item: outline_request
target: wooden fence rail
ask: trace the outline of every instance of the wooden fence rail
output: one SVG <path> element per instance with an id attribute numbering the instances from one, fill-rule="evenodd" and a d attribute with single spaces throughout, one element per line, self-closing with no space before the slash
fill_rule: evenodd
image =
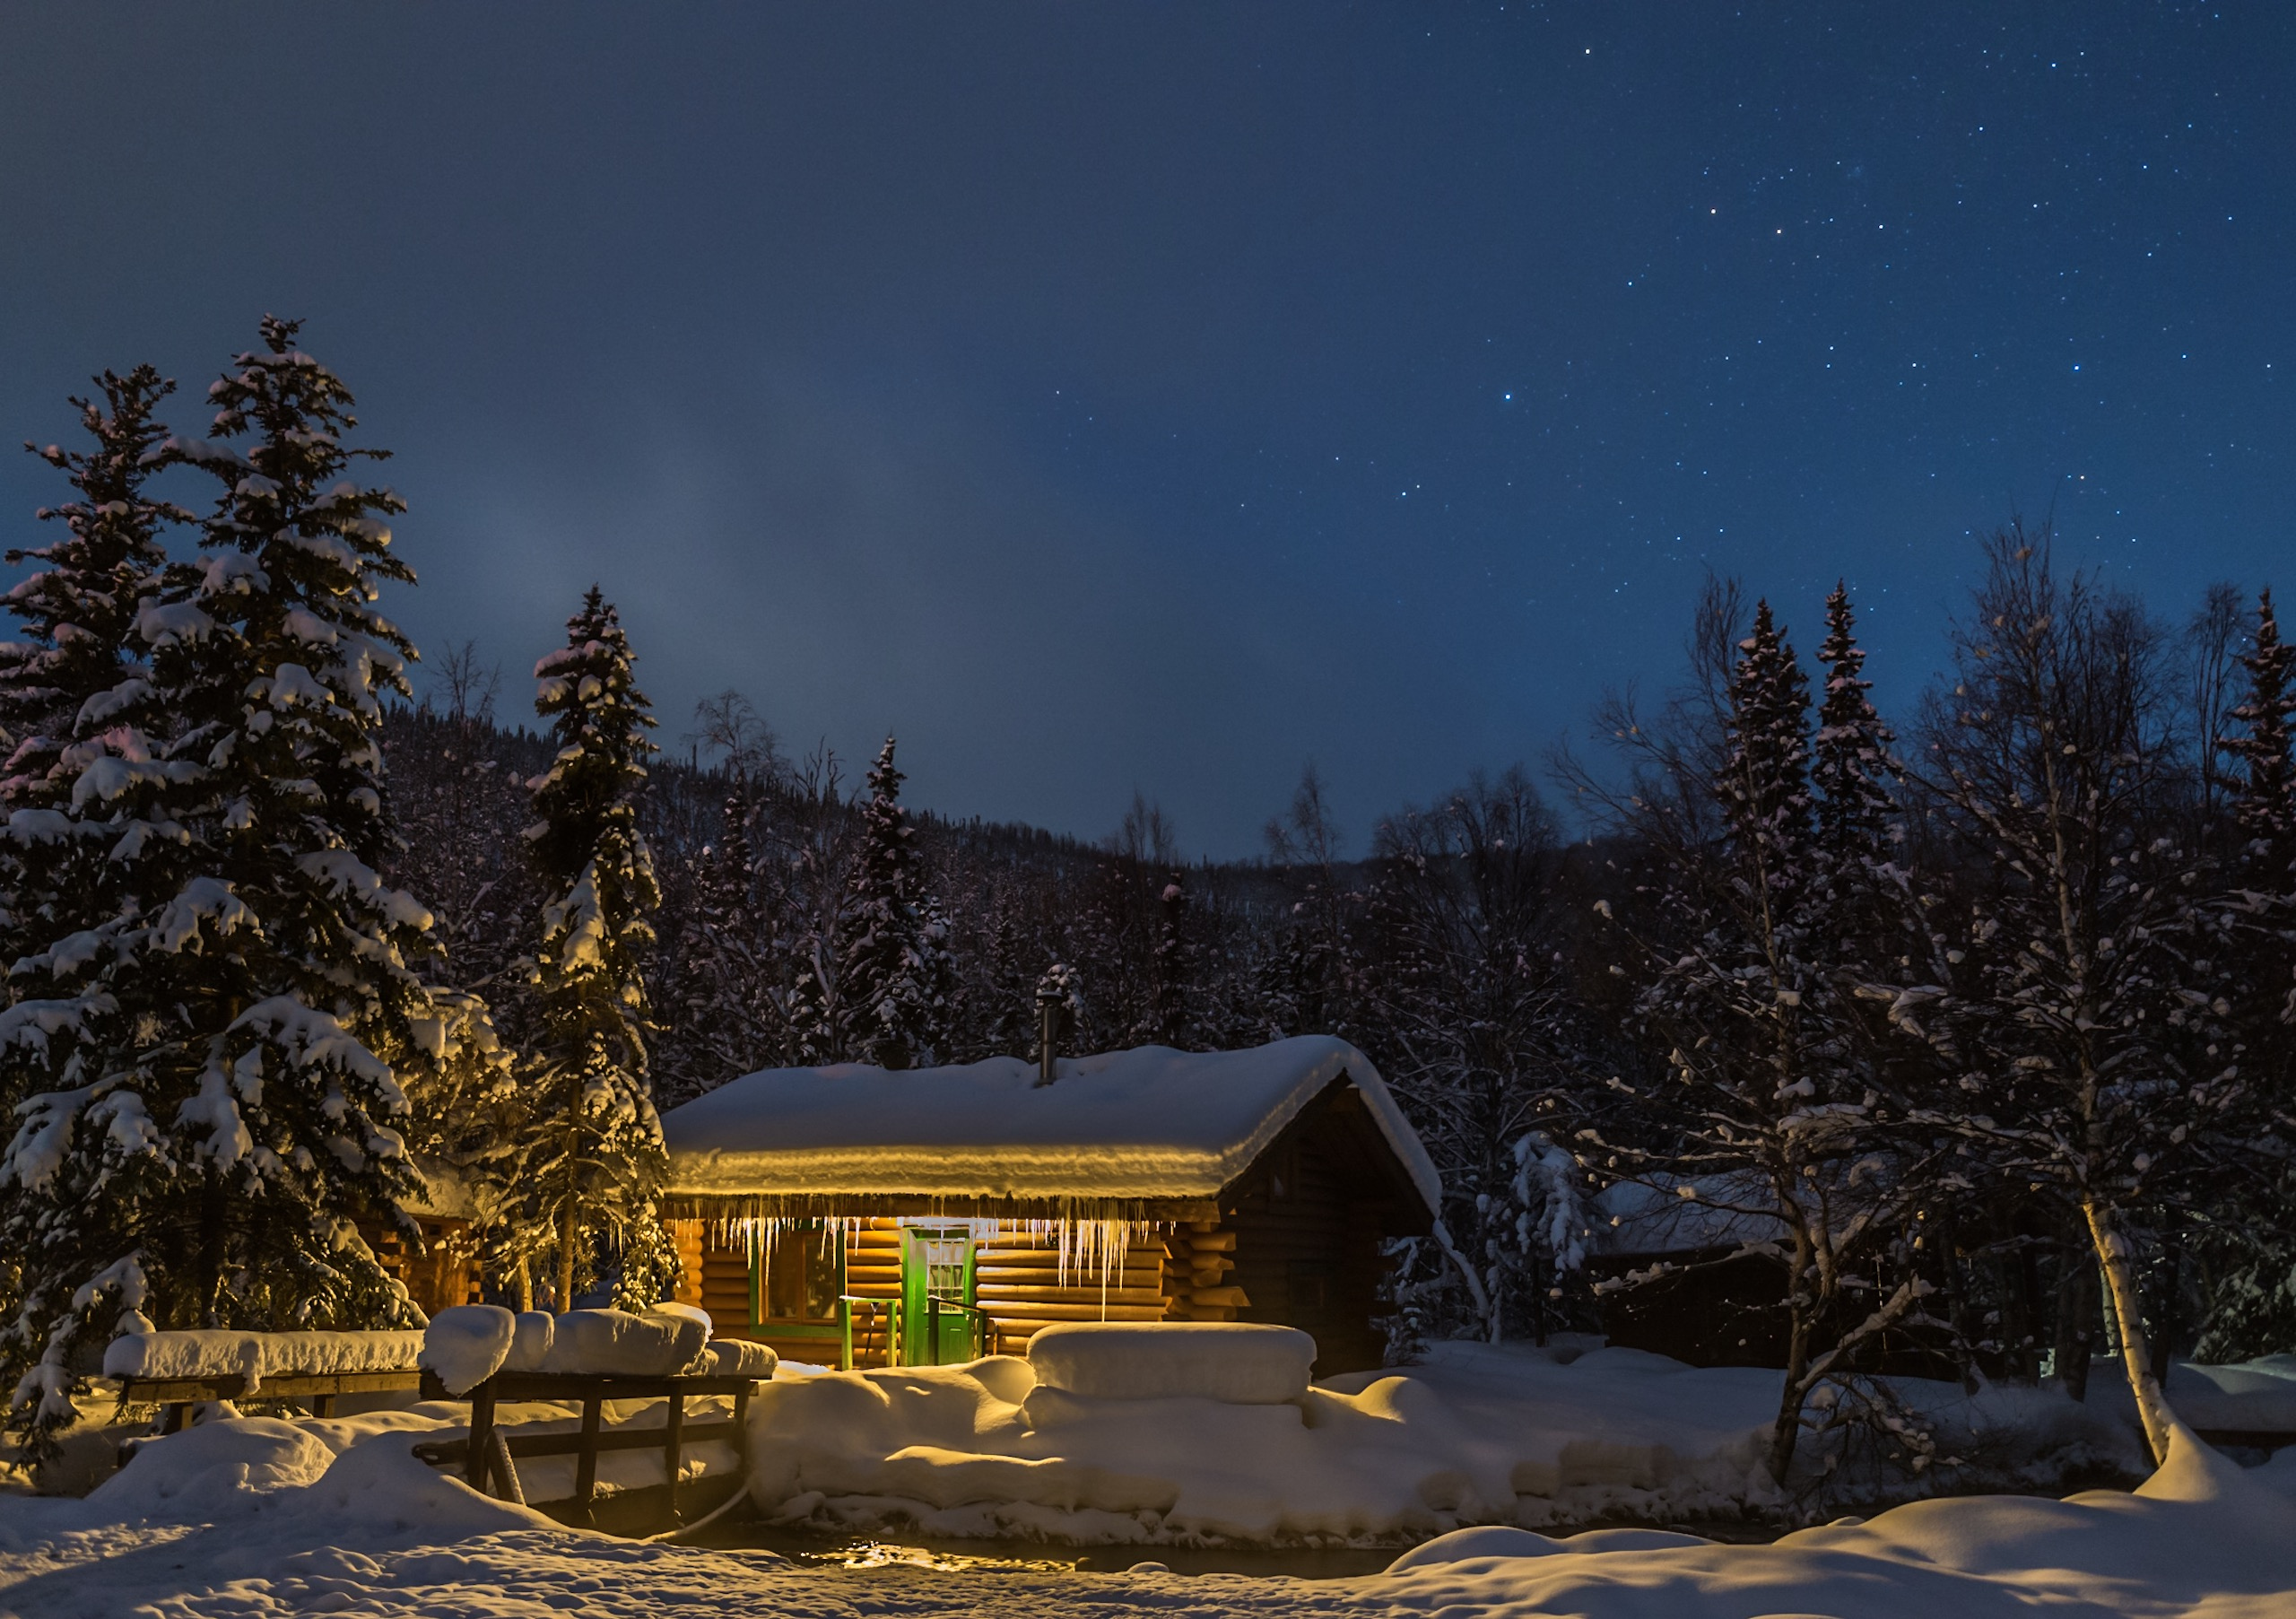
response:
<path id="1" fill-rule="evenodd" d="M 576 1458 L 574 1519 L 586 1527 L 593 1521 L 598 1455 L 604 1450 L 657 1449 L 663 1450 L 669 1517 L 677 1519 L 683 1451 L 689 1445 L 721 1440 L 730 1442 L 736 1455 L 736 1480 L 745 1476 L 748 1464 L 747 1408 L 757 1380 L 733 1376 L 638 1377 L 501 1371 L 467 1391 L 472 1415 L 468 1439 L 417 1443 L 413 1453 L 435 1466 L 459 1468 L 471 1487 L 488 1493 L 490 1474 L 501 1498 L 524 1501 L 513 1458 L 571 1455 Z M 508 1433 L 496 1424 L 496 1406 L 504 1401 L 529 1400 L 579 1406 L 581 1424 L 575 1432 Z M 603 1429 L 602 1406 L 606 1400 L 665 1399 L 665 1422 L 657 1427 Z M 733 1419 L 691 1423 L 685 1421 L 685 1401 L 691 1396 L 730 1395 L 734 1402 Z M 425 1398 L 451 1398 L 431 1373 L 423 1374 Z"/>

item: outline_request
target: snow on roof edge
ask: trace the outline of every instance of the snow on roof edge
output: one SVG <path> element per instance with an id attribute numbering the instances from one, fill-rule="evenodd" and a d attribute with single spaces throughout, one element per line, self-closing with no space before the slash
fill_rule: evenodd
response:
<path id="1" fill-rule="evenodd" d="M 940 1072 L 953 1084 L 1009 1087 L 1032 1080 L 1033 1067 L 1013 1058 L 894 1075 L 866 1066 L 760 1071 L 663 1116 L 672 1169 L 663 1195 L 673 1201 L 710 1201 L 756 1196 L 803 1198 L 885 1195 L 1051 1201 L 1114 1201 L 1212 1197 L 1234 1182 L 1318 1095 L 1343 1077 L 1352 1086 L 1430 1213 L 1440 1214 L 1440 1176 L 1375 1067 L 1357 1048 L 1330 1036 L 1301 1036 L 1241 1051 L 1192 1054 L 1153 1046 L 1061 1061 L 1062 1084 L 1089 1085 L 1096 1076 L 1202 1057 L 1239 1079 L 1254 1068 L 1283 1086 L 1253 1109 L 1250 1128 L 1239 1139 L 1194 1141 L 1069 1135 L 1039 1141 L 871 1138 L 867 1129 L 797 1147 L 757 1139 L 758 1108 L 816 1106 L 824 1090 L 850 1084 L 863 1087 L 857 1102 L 891 1081 L 905 1088 Z"/>

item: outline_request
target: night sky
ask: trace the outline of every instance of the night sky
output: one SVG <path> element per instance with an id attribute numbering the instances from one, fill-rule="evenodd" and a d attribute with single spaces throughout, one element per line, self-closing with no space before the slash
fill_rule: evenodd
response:
<path id="1" fill-rule="evenodd" d="M 1709 567 L 1771 596 L 1806 651 L 1837 574 L 1857 596 L 1883 700 L 1903 708 L 1932 675 L 1985 529 L 2055 512 L 2065 547 L 2181 618 L 2213 579 L 2252 588 L 2292 572 L 2296 11 L 2283 5 L 1282 5 L 0 7 L 0 440 L 63 439 L 89 371 L 152 360 L 185 384 L 174 421 L 204 431 L 204 387 L 267 310 L 306 318 L 305 346 L 344 374 L 411 509 L 397 533 L 424 583 L 394 605 L 428 649 L 474 637 L 523 713 L 531 666 L 594 579 L 621 605 L 671 746 L 701 692 L 740 687 L 798 752 L 821 738 L 860 762 L 893 728 L 918 804 L 1101 836 L 1138 788 L 1162 801 L 1190 854 L 1244 854 L 1313 758 L 1361 850 L 1375 815 L 1584 734 L 1604 687 L 1673 679 L 1691 600 Z M 61 484 L 29 455 L 0 458 L 0 536 L 24 544 Z"/>

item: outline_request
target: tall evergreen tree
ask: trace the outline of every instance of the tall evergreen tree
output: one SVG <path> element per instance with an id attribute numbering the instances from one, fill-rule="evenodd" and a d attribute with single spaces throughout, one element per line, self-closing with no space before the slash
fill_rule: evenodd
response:
<path id="1" fill-rule="evenodd" d="M 870 795 L 861 807 L 857 849 L 850 882 L 851 920 L 838 982 L 847 1021 L 846 1048 L 853 1058 L 896 1069 L 932 1063 L 944 1041 L 950 1009 L 945 925 L 925 888 L 913 823 L 898 797 L 903 776 L 894 764 L 895 740 L 889 736 L 866 779 Z"/>
<path id="2" fill-rule="evenodd" d="M 160 535 L 164 525 L 195 520 L 183 508 L 145 495 L 145 481 L 167 457 L 161 448 L 168 431 L 153 413 L 175 385 L 143 365 L 124 378 L 108 370 L 95 379 L 102 399 L 73 398 L 93 448 L 26 447 L 67 476 L 78 497 L 38 515 L 65 526 L 65 536 L 50 545 L 9 550 L 7 562 L 36 568 L 0 599 L 21 623 L 23 639 L 0 645 L 0 723 L 11 750 L 0 779 L 0 800 L 12 807 L 51 807 L 68 797 L 74 775 L 63 762 L 91 700 L 109 695 L 137 670 L 143 649 L 131 634 L 141 597 L 156 587 L 166 559 Z M 100 724 L 104 714 L 87 715 L 87 722 Z"/>
<path id="3" fill-rule="evenodd" d="M 2261 594 L 2252 649 L 2243 659 L 2248 689 L 2229 716 L 2246 731 L 2218 744 L 2240 768 L 2232 788 L 2240 845 L 2231 889 L 2215 910 L 2238 1054 L 2267 1106 L 2284 1119 L 2296 1111 L 2296 759 L 2292 759 L 2292 719 L 2296 714 L 2296 647 L 2282 640 L 2269 589 Z M 2237 1361 L 2286 1348 L 2296 1337 L 2296 1166 L 2285 1161 L 2245 1184 L 2229 1183 L 2215 1200 L 2197 1240 L 2208 1280 L 2208 1315 L 2196 1354 Z"/>
<path id="4" fill-rule="evenodd" d="M 1828 672 L 1811 754 L 1810 782 L 1815 792 L 1814 852 L 1818 880 L 1833 891 L 1836 936 L 1849 935 L 1852 923 L 1863 918 L 1857 891 L 1870 885 L 1887 853 L 1894 804 L 1891 785 L 1898 771 L 1892 757 L 1894 737 L 1869 700 L 1871 683 L 1862 675 L 1866 655 L 1854 636 L 1854 615 L 1845 586 L 1839 584 L 1827 600 L 1827 635 L 1818 655 Z"/>
<path id="5" fill-rule="evenodd" d="M 2296 646 L 2282 641 L 2269 588 L 2260 593 L 2254 649 L 2241 660 L 2249 675 L 2249 692 L 2230 716 L 2246 727 L 2246 735 L 2223 740 L 2219 747 L 2246 768 L 2236 788 L 2236 816 L 2244 839 L 2241 875 L 2264 891 L 2286 892 L 2296 886 L 2296 754 L 2292 754 L 2292 721 L 2296 719 Z"/>
<path id="6" fill-rule="evenodd" d="M 675 1106 L 761 1065 L 765 1059 L 766 1033 L 761 1015 L 761 966 L 758 944 L 761 930 L 755 903 L 755 862 L 748 831 L 752 804 L 747 784 L 737 778 L 725 798 L 721 835 L 700 855 L 696 898 L 679 936 L 674 979 L 679 1016 L 674 1029 L 665 1032 L 658 1056 L 659 1092 L 664 1106 Z"/>
<path id="7" fill-rule="evenodd" d="M 344 445 L 352 398 L 337 378 L 294 346 L 296 324 L 266 318 L 262 341 L 209 391 L 220 409 L 207 440 L 170 440 L 169 452 L 218 476 L 224 492 L 203 525 L 204 561 L 177 565 L 136 615 L 152 667 L 135 706 L 166 718 L 164 733 L 121 723 L 71 750 L 74 811 L 100 818 L 125 892 L 117 915 L 29 959 L 31 993 L 9 1012 L 0 1041 L 37 1060 L 48 1088 L 27 1103 L 0 1176 L 19 1189 L 5 1240 L 23 1254 L 29 1284 L 9 1348 L 39 1355 L 21 1392 L 54 1412 L 74 1354 L 108 1310 L 174 1327 L 355 1327 L 405 1318 L 404 1295 L 358 1235 L 359 1223 L 407 1226 L 400 1206 L 421 1185 L 404 1142 L 410 1090 L 439 1064 L 448 1018 L 412 967 L 430 952 L 429 913 L 374 870 L 391 846 L 378 737 L 384 692 L 403 691 L 407 638 L 374 607 L 381 584 L 413 578 L 389 549 L 396 495 L 344 476 L 365 451 Z"/>
<path id="8" fill-rule="evenodd" d="M 105 816 L 80 814 L 72 792 L 81 767 L 105 750 L 104 736 L 139 758 L 149 756 L 149 740 L 130 734 L 139 711 L 150 708 L 144 646 L 132 633 L 141 598 L 157 585 L 166 560 L 160 535 L 164 524 L 193 521 L 190 512 L 145 495 L 145 480 L 165 458 L 166 429 L 152 413 L 173 386 L 146 365 L 123 378 L 108 370 L 95 379 L 102 400 L 72 399 L 92 445 L 86 450 L 26 446 L 68 478 L 77 498 L 37 514 L 64 526 L 65 535 L 49 545 L 8 551 L 11 565 L 36 564 L 4 597 L 23 637 L 0 645 L 0 741 L 7 758 L 0 771 L 0 813 L 35 812 L 0 833 L 0 874 L 8 899 L 0 914 L 0 971 L 60 937 L 102 927 L 122 901 L 118 864 L 109 860 Z M 22 1093 L 22 1068 L 0 1064 L 0 1118 L 8 1117 Z"/>
<path id="9" fill-rule="evenodd" d="M 1666 1055 L 1669 1080 L 1626 1089 L 1637 1103 L 1639 1135 L 1593 1132 L 1606 1163 L 1656 1190 L 1712 1208 L 1723 1230 L 1771 1233 L 1787 1261 L 1787 1365 L 1768 1464 L 1774 1477 L 1785 1481 L 1815 1392 L 1828 1383 L 1880 1392 L 1863 1379 L 1886 1334 L 1926 1319 L 1921 1301 L 1932 1286 L 1909 1272 L 1909 1244 L 1901 1238 L 1926 1184 L 1919 1167 L 1889 1153 L 1892 1109 L 1843 1036 L 1855 985 L 1835 971 L 1820 923 L 1829 898 L 1819 874 L 1806 682 L 1766 602 L 1759 605 L 1727 688 L 1726 742 L 1712 788 L 1724 833 L 1717 845 L 1678 844 L 1668 892 L 1671 936 L 1640 942 L 1650 977 L 1638 1004 L 1638 1023 Z M 1860 1400 L 1836 1402 L 1837 1415 L 1871 1408 Z M 1852 1313 L 1847 1301 L 1863 1293 L 1872 1305 Z"/>
<path id="10" fill-rule="evenodd" d="M 506 1240 L 522 1267 L 545 1242 L 554 1249 L 555 1308 L 570 1309 L 578 1289 L 619 1255 L 619 1297 L 635 1305 L 651 1304 L 674 1279 L 674 1261 L 654 1201 L 667 1163 L 649 1084 L 645 960 L 656 939 L 648 917 L 661 901 L 649 847 L 639 826 L 637 799 L 647 780 L 653 716 L 634 681 L 633 658 L 615 610 L 594 586 L 568 626 L 568 644 L 538 661 L 536 712 L 552 721 L 556 758 L 532 785 L 537 821 L 527 831 L 546 895 L 533 973 L 537 1027 L 523 1087 L 535 1113 L 514 1178 Z"/>

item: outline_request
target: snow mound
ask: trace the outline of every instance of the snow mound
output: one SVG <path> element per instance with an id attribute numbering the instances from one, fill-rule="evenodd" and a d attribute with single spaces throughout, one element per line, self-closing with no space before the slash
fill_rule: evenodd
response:
<path id="1" fill-rule="evenodd" d="M 247 1377 L 246 1394 L 256 1393 L 264 1377 L 275 1374 L 326 1374 L 405 1370 L 415 1366 L 425 1345 L 422 1331 L 306 1331 L 257 1333 L 209 1329 L 125 1334 L 112 1340 L 104 1352 L 104 1376 L 141 1379 Z"/>
<path id="2" fill-rule="evenodd" d="M 709 1327 L 707 1316 L 635 1314 L 612 1310 L 577 1310 L 555 1318 L 549 1344 L 537 1370 L 543 1372 L 631 1376 L 668 1376 L 682 1372 L 700 1356 L 708 1341 Z"/>
<path id="3" fill-rule="evenodd" d="M 707 1375 L 749 1377 L 761 1380 L 772 1378 L 778 1364 L 778 1353 L 769 1345 L 744 1340 L 717 1339 L 709 1343 L 701 1369 Z"/>
<path id="4" fill-rule="evenodd" d="M 515 1336 L 505 1363 L 511 1371 L 539 1372 L 548 1356 L 554 1335 L 554 1318 L 546 1310 L 529 1310 L 518 1313 L 515 1319 Z"/>
<path id="5" fill-rule="evenodd" d="M 2202 1364 L 2177 1362 L 2170 1370 L 2166 1393 L 2179 1417 L 2197 1428 L 2296 1432 L 2296 1354 L 2277 1354 L 2233 1364 Z"/>
<path id="6" fill-rule="evenodd" d="M 643 1314 L 682 1318 L 700 1324 L 706 1343 L 714 1332 L 714 1321 L 709 1313 L 699 1306 L 673 1300 L 665 1300 L 649 1307 Z"/>
<path id="7" fill-rule="evenodd" d="M 308 1486 L 323 1475 L 335 1462 L 336 1451 L 301 1424 L 276 1418 L 245 1417 L 198 1424 L 138 1446 L 129 1464 L 91 1493 L 89 1504 L 117 1518 L 167 1517 L 214 1512 L 222 1499 Z"/>
<path id="8" fill-rule="evenodd" d="M 1066 1323 L 1047 1327 L 1030 1341 L 1026 1360 L 1039 1386 L 1096 1399 L 1196 1397 L 1241 1405 L 1279 1404 L 1301 1398 L 1309 1387 L 1317 1346 L 1309 1335 L 1293 1327 L 1255 1324 L 1171 1322 L 1147 1324 Z"/>
<path id="9" fill-rule="evenodd" d="M 1386 1572 L 1392 1575 L 1423 1568 L 1490 1559 L 1515 1559 L 1552 1555 L 1655 1550 L 1714 1544 L 1700 1537 L 1671 1531 L 1631 1528 L 1592 1530 L 1565 1538 L 1555 1538 L 1526 1529 L 1498 1526 L 1481 1526 L 1456 1530 L 1417 1546 L 1390 1564 Z"/>
<path id="10" fill-rule="evenodd" d="M 1643 1352 L 1605 1348 L 1570 1357 L 1523 1345 L 1437 1344 L 1425 1365 L 1335 1378 L 1279 1403 L 1259 1398 L 1269 1390 L 1228 1384 L 1254 1401 L 1144 1393 L 1169 1371 L 1141 1371 L 1116 1354 L 1072 1377 L 1048 1327 L 1028 1362 L 997 1356 L 965 1366 L 781 1376 L 761 1390 L 752 1409 L 752 1495 L 771 1519 L 848 1532 L 895 1525 L 955 1538 L 1027 1537 L 1079 1544 L 1283 1544 L 1335 1536 L 1360 1543 L 1396 1543 L 1482 1524 L 1560 1534 L 1590 1521 L 1746 1519 L 1789 1505 L 1763 1465 L 1780 1374 L 1748 1368 L 1697 1369 Z M 1896 1386 L 1956 1454 L 1982 1456 L 1982 1470 L 1956 1475 L 1958 1485 L 2049 1489 L 2074 1471 L 2141 1469 L 2143 1454 L 2134 1429 L 2054 1389 L 1982 1389 L 1907 1380 Z M 1813 1435 L 1795 1489 L 1823 1474 L 1845 1502 L 1907 1490 L 1904 1475 L 1882 1476 Z M 1166 1328 L 1126 1328 L 1151 1343 Z M 1053 1380 L 1118 1393 L 1080 1394 Z"/>
<path id="11" fill-rule="evenodd" d="M 516 1337 L 517 1318 L 506 1309 L 483 1304 L 450 1307 L 434 1315 L 425 1331 L 420 1365 L 436 1374 L 449 1394 L 462 1396 L 502 1367 Z"/>

